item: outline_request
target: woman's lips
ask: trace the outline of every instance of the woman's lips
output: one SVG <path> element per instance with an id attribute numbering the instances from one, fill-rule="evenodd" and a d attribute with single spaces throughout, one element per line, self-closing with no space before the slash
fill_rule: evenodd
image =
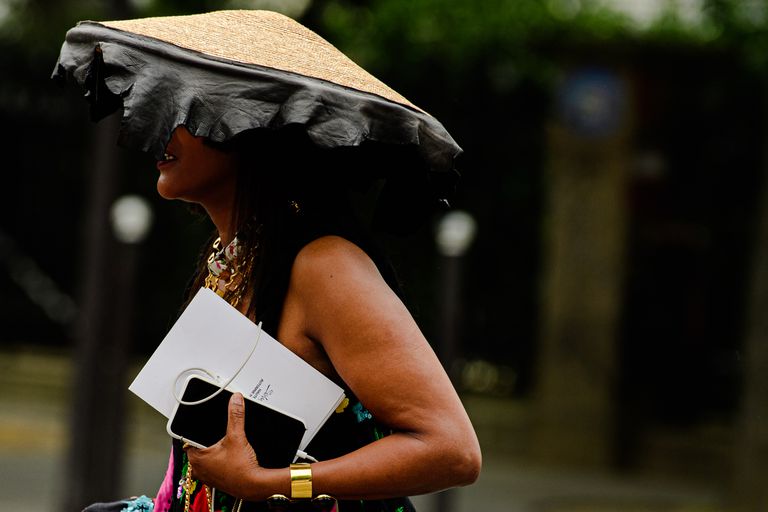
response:
<path id="1" fill-rule="evenodd" d="M 177 157 L 171 153 L 167 152 L 165 152 L 163 160 L 157 161 L 157 169 L 161 169 L 176 162 L 177 161 Z"/>

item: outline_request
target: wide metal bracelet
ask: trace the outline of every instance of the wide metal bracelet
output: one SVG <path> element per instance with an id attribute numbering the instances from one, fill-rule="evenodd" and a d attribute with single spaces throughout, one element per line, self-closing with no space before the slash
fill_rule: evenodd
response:
<path id="1" fill-rule="evenodd" d="M 290 465 L 291 491 L 291 499 L 312 499 L 312 478 L 311 465 L 308 463 L 295 463 Z"/>

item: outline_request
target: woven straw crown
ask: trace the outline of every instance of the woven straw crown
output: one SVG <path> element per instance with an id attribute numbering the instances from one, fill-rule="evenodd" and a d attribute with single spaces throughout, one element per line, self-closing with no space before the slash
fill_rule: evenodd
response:
<path id="1" fill-rule="evenodd" d="M 231 10 L 192 15 L 149 18 L 117 21 L 98 22 L 104 26 L 170 43 L 179 47 L 238 63 L 256 65 L 281 70 L 322 80 L 346 87 L 377 95 L 394 102 L 420 110 L 409 101 L 364 70 L 323 38 L 287 16 L 272 11 L 250 10 Z"/>

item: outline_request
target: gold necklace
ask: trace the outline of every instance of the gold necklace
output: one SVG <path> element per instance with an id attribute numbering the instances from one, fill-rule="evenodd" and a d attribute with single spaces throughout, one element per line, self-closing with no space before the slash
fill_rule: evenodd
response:
<path id="1" fill-rule="evenodd" d="M 207 261 L 208 274 L 205 279 L 204 286 L 212 290 L 233 306 L 237 308 L 240 304 L 248 288 L 249 281 L 258 245 L 257 241 L 250 249 L 244 249 L 237 236 L 223 249 L 221 247 L 221 241 L 220 237 L 215 240 L 212 246 L 212 251 Z M 247 250 L 247 254 L 242 253 Z"/>
<path id="2" fill-rule="evenodd" d="M 215 292 L 234 307 L 239 305 L 248 288 L 249 280 L 258 246 L 258 241 L 248 250 L 248 254 L 242 254 L 243 249 L 237 237 L 234 238 L 226 248 L 222 249 L 220 236 L 212 244 L 213 250 L 208 259 L 208 274 L 205 279 L 205 287 Z M 187 460 L 187 469 L 183 485 L 185 493 L 184 512 L 190 512 L 192 494 L 195 486 L 191 474 L 191 463 Z M 215 490 L 204 484 L 208 508 L 209 512 L 214 512 L 213 495 Z M 233 508 L 233 512 L 240 512 L 243 503 L 243 499 L 236 499 Z"/>

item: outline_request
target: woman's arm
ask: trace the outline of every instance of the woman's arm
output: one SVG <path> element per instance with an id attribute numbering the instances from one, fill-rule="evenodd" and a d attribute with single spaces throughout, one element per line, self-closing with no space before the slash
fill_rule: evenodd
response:
<path id="1" fill-rule="evenodd" d="M 420 494 L 471 483 L 477 478 L 481 463 L 480 449 L 474 430 L 454 389 L 433 351 L 403 304 L 386 283 L 369 257 L 355 245 L 339 237 L 324 237 L 311 243 L 300 252 L 294 264 L 288 296 L 308 338 L 321 344 L 339 375 L 378 421 L 392 428 L 393 434 L 338 458 L 312 464 L 314 494 L 326 493 L 341 499 L 371 499 Z M 245 438 L 229 439 L 230 433 L 221 443 L 206 450 L 189 450 L 196 477 L 210 484 L 246 498 L 263 499 L 274 493 L 288 494 L 290 485 L 288 469 L 263 469 L 248 460 L 247 447 L 241 446 Z M 239 475 L 226 466 L 239 468 Z"/>

